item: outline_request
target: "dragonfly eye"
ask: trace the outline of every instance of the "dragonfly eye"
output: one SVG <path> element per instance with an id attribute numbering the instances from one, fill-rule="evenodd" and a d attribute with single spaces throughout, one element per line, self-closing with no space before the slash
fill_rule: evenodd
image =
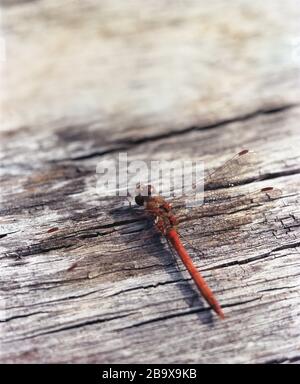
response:
<path id="1" fill-rule="evenodd" d="M 144 205 L 144 201 L 145 201 L 143 196 L 140 194 L 136 196 L 135 197 L 135 201 L 137 205 L 142 206 Z"/>

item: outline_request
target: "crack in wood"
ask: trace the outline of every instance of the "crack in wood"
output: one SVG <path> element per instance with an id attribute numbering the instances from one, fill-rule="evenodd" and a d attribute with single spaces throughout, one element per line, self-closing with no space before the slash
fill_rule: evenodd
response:
<path id="1" fill-rule="evenodd" d="M 30 336 L 4 341 L 4 343 L 9 343 L 18 341 L 22 341 L 35 338 L 38 337 L 52 334 L 56 334 L 62 332 L 72 330 L 89 326 L 103 323 L 124 318 L 133 315 L 137 313 L 138 312 L 129 312 L 123 315 L 118 315 L 107 318 L 102 318 L 98 319 L 90 320 L 72 325 L 59 328 L 43 332 L 38 333 Z"/>
<path id="2" fill-rule="evenodd" d="M 108 296 L 108 297 L 112 297 L 117 296 L 121 294 L 139 290 L 146 290 L 150 288 L 158 288 L 156 287 L 172 284 L 179 282 L 185 282 L 191 279 L 178 278 L 180 279 L 175 279 L 167 281 L 164 281 L 153 284 L 144 285 L 130 288 L 116 292 Z M 167 265 L 169 266 L 173 266 L 173 262 L 172 264 Z"/>
<path id="3" fill-rule="evenodd" d="M 299 361 L 300 361 L 300 355 L 295 355 L 297 356 L 290 357 L 286 357 L 273 359 L 265 361 L 264 364 L 274 364 L 291 363 L 295 363 Z"/>
<path id="4" fill-rule="evenodd" d="M 32 256 L 47 253 L 55 250 L 66 249 L 71 247 L 75 245 L 76 244 L 69 244 L 55 245 L 46 247 L 44 242 L 40 243 L 39 243 L 28 246 L 29 249 L 25 250 L 21 248 L 11 252 L 8 252 L 4 254 L 4 258 L 12 258 L 21 259 L 28 256 Z"/>
<path id="5" fill-rule="evenodd" d="M 174 318 L 186 316 L 198 313 L 206 312 L 210 312 L 212 308 L 208 307 L 199 307 L 195 308 L 191 308 L 181 312 L 172 313 L 168 315 L 158 317 L 140 322 L 131 325 L 123 328 L 120 328 L 113 331 L 122 331 L 128 329 L 137 328 L 146 325 L 158 322 L 163 321 Z M 251 299 L 250 300 L 244 301 L 228 304 L 222 304 L 222 308 L 234 307 L 237 306 L 253 302 L 259 300 L 261 300 L 261 297 L 257 298 Z"/>
<path id="6" fill-rule="evenodd" d="M 1 323 L 6 323 L 16 319 L 25 318 L 40 314 L 46 314 L 50 312 L 38 311 L 40 312 L 35 312 L 27 314 L 22 315 L 18 315 L 7 318 L 3 319 L 5 320 L 0 320 Z"/>
<path id="7" fill-rule="evenodd" d="M 5 7 L 10 8 L 10 7 L 19 6 L 25 5 L 29 3 L 33 3 L 41 1 L 42 0 L 1 0 L 1 6 Z"/>
<path id="8" fill-rule="evenodd" d="M 300 246 L 300 242 L 295 242 L 297 243 L 283 245 L 275 248 L 270 251 L 265 253 L 261 255 L 259 255 L 245 259 L 241 260 L 233 261 L 221 264 L 211 267 L 210 268 L 202 269 L 202 271 L 213 270 L 229 267 L 237 265 L 242 265 L 250 263 L 254 261 L 255 261 L 267 258 L 273 253 L 276 252 L 283 250 L 291 249 L 296 248 Z"/>
<path id="9" fill-rule="evenodd" d="M 146 143 L 157 141 L 170 138 L 184 135 L 194 131 L 200 131 L 209 130 L 217 128 L 221 128 L 225 126 L 233 123 L 242 122 L 254 119 L 259 116 L 264 115 L 269 115 L 284 112 L 291 109 L 299 106 L 299 103 L 291 103 L 279 106 L 262 108 L 252 112 L 247 113 L 243 115 L 237 116 L 222 120 L 212 123 L 201 125 L 188 127 L 177 131 L 172 131 L 151 136 L 143 137 L 138 139 L 134 139 L 119 141 L 121 145 L 102 151 L 95 151 L 82 155 L 57 160 L 53 160 L 54 163 L 65 161 L 82 161 L 122 151 L 127 151 L 132 148 Z"/>
<path id="10" fill-rule="evenodd" d="M 271 292 L 284 290 L 289 289 L 297 288 L 298 286 L 296 285 L 294 286 L 288 286 L 276 287 L 260 290 L 257 291 L 259 292 Z"/>

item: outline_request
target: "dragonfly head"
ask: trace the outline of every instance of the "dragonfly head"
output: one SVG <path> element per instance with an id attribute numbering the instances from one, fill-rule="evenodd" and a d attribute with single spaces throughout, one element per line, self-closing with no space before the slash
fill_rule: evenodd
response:
<path id="1" fill-rule="evenodd" d="M 150 184 L 146 186 L 144 186 L 139 183 L 136 186 L 137 195 L 135 197 L 135 201 L 137 205 L 142 206 L 144 205 L 145 201 L 147 201 L 151 195 L 153 190 L 153 188 Z"/>
<path id="2" fill-rule="evenodd" d="M 142 206 L 144 205 L 145 200 L 144 196 L 143 196 L 140 194 L 139 194 L 135 196 L 135 201 L 137 205 Z"/>

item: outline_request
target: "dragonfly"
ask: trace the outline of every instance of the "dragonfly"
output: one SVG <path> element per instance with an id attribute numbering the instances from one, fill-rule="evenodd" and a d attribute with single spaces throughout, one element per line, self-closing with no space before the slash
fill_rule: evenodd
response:
<path id="1" fill-rule="evenodd" d="M 153 222 L 154 226 L 159 233 L 165 237 L 168 243 L 177 254 L 186 268 L 201 294 L 209 305 L 219 317 L 221 319 L 225 318 L 224 312 L 213 292 L 194 263 L 190 255 L 181 241 L 182 237 L 178 229 L 179 219 L 175 212 L 173 203 L 168 201 L 162 195 L 154 193 L 154 188 L 151 184 L 145 185 L 138 183 L 136 189 L 135 202 L 139 207 L 143 207 L 146 214 Z M 233 197 L 232 199 L 228 199 L 226 192 L 229 188 L 241 184 L 241 179 L 239 175 L 245 166 L 254 166 L 256 156 L 254 152 L 244 149 L 238 153 L 221 166 L 206 176 L 202 182 L 204 182 L 204 191 L 211 191 L 215 197 L 209 201 L 208 205 L 213 204 L 215 210 L 223 210 L 225 213 L 231 209 L 236 209 L 244 207 L 250 207 L 254 205 L 263 205 L 263 203 L 275 200 L 281 195 L 281 191 L 276 188 L 268 186 L 258 190 Z M 242 183 L 249 183 L 254 180 L 252 178 L 244 179 Z M 206 198 L 204 198 L 204 203 L 201 209 L 206 210 Z M 218 204 L 218 200 L 223 200 L 223 206 Z"/>

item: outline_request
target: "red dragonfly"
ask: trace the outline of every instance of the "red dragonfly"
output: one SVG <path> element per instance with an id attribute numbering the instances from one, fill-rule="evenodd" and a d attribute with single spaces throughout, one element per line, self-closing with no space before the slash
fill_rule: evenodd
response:
<path id="1" fill-rule="evenodd" d="M 152 185 L 144 186 L 138 184 L 135 199 L 136 205 L 144 207 L 146 214 L 154 219 L 154 224 L 157 230 L 163 235 L 175 250 L 181 259 L 202 295 L 211 307 L 221 319 L 225 318 L 224 312 L 212 291 L 199 271 L 194 264 L 192 259 L 181 241 L 181 236 L 177 228 L 179 220 L 173 211 L 172 205 L 164 198 L 160 195 L 154 195 Z M 238 176 L 242 167 L 246 165 L 253 165 L 254 153 L 246 149 L 241 151 L 222 166 L 218 168 L 204 179 L 204 191 L 208 190 L 214 193 L 215 202 L 220 196 L 223 201 L 228 186 L 232 187 L 240 184 L 240 180 Z M 257 191 L 237 196 L 231 199 L 226 198 L 224 206 L 225 212 L 229 209 L 245 206 L 260 205 L 264 202 L 274 200 L 280 195 L 280 190 L 272 187 L 266 187 Z M 253 181 L 253 179 L 246 179 L 246 183 Z"/>

